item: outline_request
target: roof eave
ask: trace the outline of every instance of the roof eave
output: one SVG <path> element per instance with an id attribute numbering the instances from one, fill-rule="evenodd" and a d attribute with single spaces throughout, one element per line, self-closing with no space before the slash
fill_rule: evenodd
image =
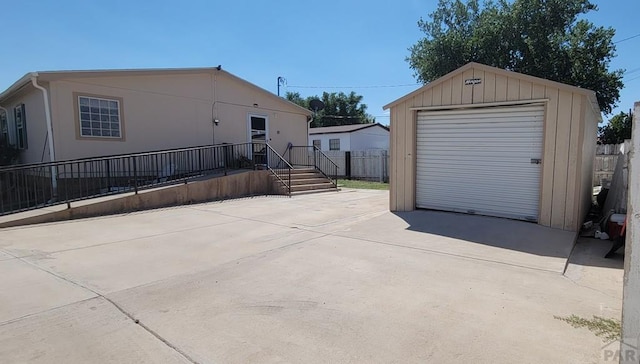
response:
<path id="1" fill-rule="evenodd" d="M 267 94 L 271 97 L 277 99 L 277 100 L 295 108 L 308 117 L 313 116 L 313 112 L 284 98 L 278 96 L 269 91 L 246 80 L 242 78 L 224 70 L 220 70 L 228 76 L 246 84 L 258 90 Z"/>
<path id="2" fill-rule="evenodd" d="M 99 77 L 125 75 L 142 75 L 170 73 L 177 74 L 209 73 L 214 72 L 220 72 L 233 79 L 267 94 L 272 98 L 276 98 L 280 101 L 288 105 L 293 107 L 309 118 L 314 114 L 311 111 L 283 98 L 279 97 L 271 92 L 223 69 L 219 69 L 216 67 L 203 67 L 201 68 L 172 68 L 140 69 L 128 69 L 96 70 L 60 71 L 49 71 L 39 72 L 43 80 L 52 81 L 72 77 Z"/>
<path id="3" fill-rule="evenodd" d="M 555 81 L 542 78 L 500 68 L 490 66 L 475 62 L 469 62 L 463 66 L 450 72 L 443 76 L 388 104 L 383 106 L 383 110 L 386 110 L 401 103 L 430 88 L 434 87 L 455 75 L 463 72 L 471 68 L 477 68 L 503 75 L 524 79 L 530 82 L 544 83 L 555 87 L 590 96 L 595 93 L 594 91 L 576 86 L 570 85 Z"/>
<path id="4" fill-rule="evenodd" d="M 10 86 L 4 91 L 0 95 L 0 104 L 14 93 L 30 83 L 32 78 L 38 78 L 38 72 L 29 72 L 17 81 Z"/>

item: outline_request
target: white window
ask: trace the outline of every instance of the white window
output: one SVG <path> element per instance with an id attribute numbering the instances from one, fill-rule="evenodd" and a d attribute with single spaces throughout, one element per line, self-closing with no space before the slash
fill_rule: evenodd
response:
<path id="1" fill-rule="evenodd" d="M 313 146 L 319 149 L 321 149 L 321 140 L 313 140 Z"/>
<path id="2" fill-rule="evenodd" d="M 340 139 L 330 139 L 329 142 L 329 148 L 330 150 L 334 150 L 339 151 L 340 149 Z"/>
<path id="3" fill-rule="evenodd" d="M 120 100 L 83 96 L 78 96 L 80 131 L 80 137 L 90 137 L 113 138 L 122 139 L 121 122 L 121 116 L 120 111 L 121 107 Z"/>
<path id="4" fill-rule="evenodd" d="M 17 145 L 16 145 L 18 149 L 28 149 L 27 138 L 26 113 L 25 112 L 26 109 L 24 104 L 20 104 L 14 108 L 14 117 L 15 127 L 17 139 Z"/>

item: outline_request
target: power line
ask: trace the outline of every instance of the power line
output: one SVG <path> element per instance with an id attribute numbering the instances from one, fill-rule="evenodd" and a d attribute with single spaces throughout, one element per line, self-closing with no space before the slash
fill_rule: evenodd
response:
<path id="1" fill-rule="evenodd" d="M 627 82 L 638 79 L 640 78 L 640 76 L 635 76 L 637 77 L 634 77 L 630 79 L 625 80 L 625 82 Z"/>
<path id="2" fill-rule="evenodd" d="M 423 84 L 417 83 L 413 84 L 409 84 L 389 85 L 380 85 L 358 86 L 311 86 L 291 85 L 286 86 L 289 88 L 315 89 L 360 89 L 379 88 L 383 88 L 406 87 L 414 87 Z"/>
<path id="3" fill-rule="evenodd" d="M 630 70 L 624 72 L 624 75 L 626 75 L 637 72 L 638 71 L 640 71 L 640 67 Z"/>
<path id="4" fill-rule="evenodd" d="M 617 44 L 625 41 L 639 37 L 640 37 L 640 33 L 635 35 L 634 35 L 623 39 L 615 42 L 612 44 Z"/>

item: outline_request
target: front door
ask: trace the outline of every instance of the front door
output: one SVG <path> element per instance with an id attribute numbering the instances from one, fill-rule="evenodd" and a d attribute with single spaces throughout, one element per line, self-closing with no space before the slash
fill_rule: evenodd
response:
<path id="1" fill-rule="evenodd" d="M 268 140 L 268 120 L 266 116 L 256 115 L 249 114 L 249 142 L 254 143 L 252 147 L 252 154 L 249 158 L 253 159 L 255 164 L 266 164 L 266 144 Z"/>

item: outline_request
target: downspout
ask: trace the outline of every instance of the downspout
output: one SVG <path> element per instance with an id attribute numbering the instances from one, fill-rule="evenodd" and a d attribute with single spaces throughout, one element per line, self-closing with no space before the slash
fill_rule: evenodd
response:
<path id="1" fill-rule="evenodd" d="M 215 138 L 215 130 L 218 124 L 219 124 L 218 113 L 216 106 L 217 98 L 216 100 L 217 72 L 213 70 L 212 77 L 212 132 L 212 145 L 216 145 Z"/>
<path id="2" fill-rule="evenodd" d="M 306 124 L 307 132 L 307 137 L 306 144 L 309 146 L 312 146 L 313 143 L 311 143 L 311 145 L 309 145 L 309 137 L 310 125 L 313 121 L 315 116 L 315 111 L 311 116 L 307 116 L 307 126 Z"/>
<path id="3" fill-rule="evenodd" d="M 49 97 L 47 89 L 41 86 L 37 82 L 37 74 L 31 78 L 32 85 L 38 90 L 42 91 L 45 110 L 45 115 L 47 130 L 49 151 L 50 155 L 50 162 L 56 162 L 53 135 L 52 123 L 50 105 L 49 101 Z M 53 192 L 53 199 L 57 198 L 57 169 L 54 165 L 51 168 L 51 180 Z"/>

